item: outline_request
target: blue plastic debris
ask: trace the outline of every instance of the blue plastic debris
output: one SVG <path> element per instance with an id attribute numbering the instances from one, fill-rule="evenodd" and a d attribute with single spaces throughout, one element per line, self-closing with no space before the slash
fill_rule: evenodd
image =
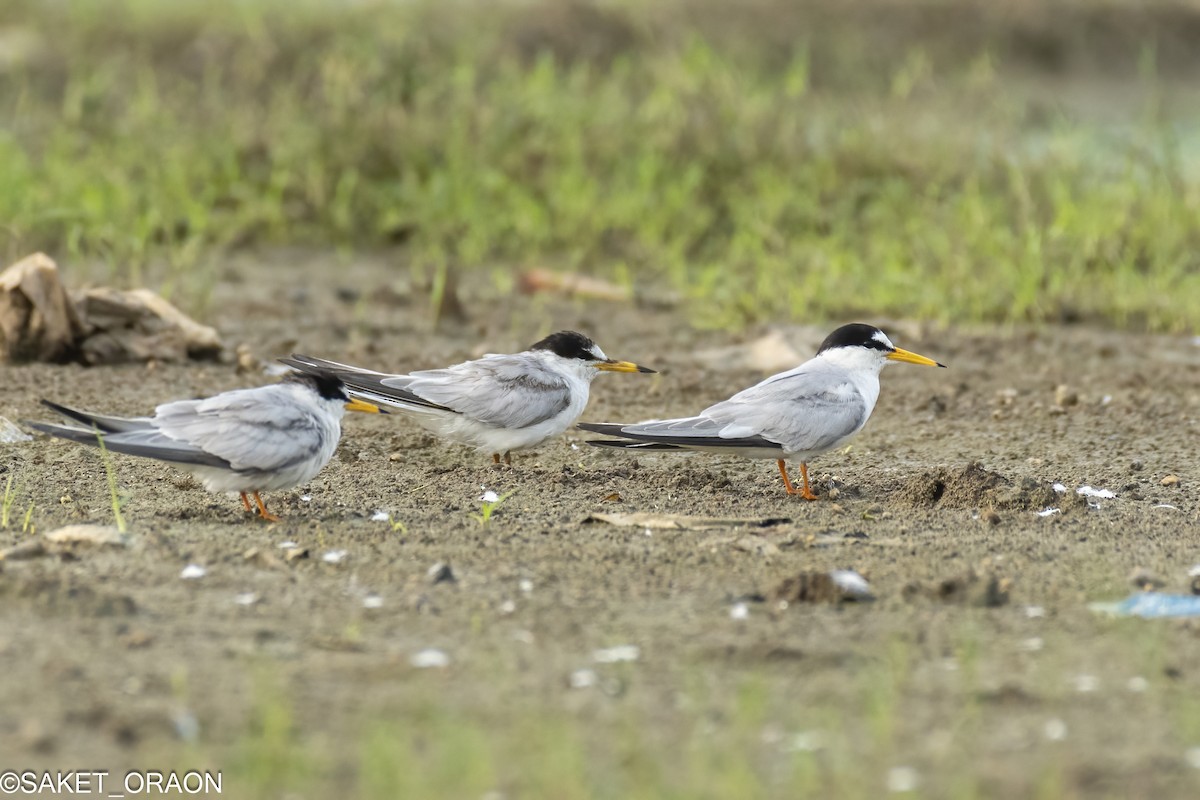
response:
<path id="1" fill-rule="evenodd" d="M 1089 608 L 1096 612 L 1119 616 L 1137 616 L 1145 619 L 1175 617 L 1200 617 L 1200 596 L 1190 595 L 1169 594 L 1154 592 L 1142 592 L 1134 594 L 1122 601 L 1114 603 L 1089 603 Z"/>

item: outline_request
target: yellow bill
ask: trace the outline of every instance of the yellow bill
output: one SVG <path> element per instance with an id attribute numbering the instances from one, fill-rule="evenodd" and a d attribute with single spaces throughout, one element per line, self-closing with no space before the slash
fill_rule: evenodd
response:
<path id="1" fill-rule="evenodd" d="M 900 348 L 897 348 L 886 356 L 888 360 L 927 366 L 933 366 L 945 368 L 946 366 L 929 358 Z"/>
<path id="2" fill-rule="evenodd" d="M 629 373 L 656 373 L 656 371 L 647 367 L 640 366 L 632 362 L 620 361 L 610 359 L 597 364 L 598 369 L 606 371 Z"/>
<path id="3" fill-rule="evenodd" d="M 353 398 L 345 404 L 345 410 L 366 413 L 370 413 L 377 414 L 384 413 L 382 409 L 375 405 L 357 398 Z"/>

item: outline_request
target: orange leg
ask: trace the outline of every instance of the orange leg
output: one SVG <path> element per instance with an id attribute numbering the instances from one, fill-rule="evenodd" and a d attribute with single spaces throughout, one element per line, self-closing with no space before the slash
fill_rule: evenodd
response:
<path id="1" fill-rule="evenodd" d="M 253 510 L 248 498 L 247 493 L 243 491 L 240 494 L 246 512 L 250 512 Z"/>
<path id="2" fill-rule="evenodd" d="M 504 462 L 506 465 L 511 466 L 512 460 L 510 452 L 506 451 L 504 455 Z"/>
<path id="3" fill-rule="evenodd" d="M 260 496 L 259 491 L 254 491 L 253 495 L 258 507 L 260 517 L 270 522 L 276 522 L 281 521 L 279 517 L 271 513 L 267 510 L 263 501 Z"/>
<path id="4" fill-rule="evenodd" d="M 801 470 L 803 482 L 803 489 L 800 496 L 809 501 L 814 501 L 818 499 L 818 496 L 811 491 L 808 476 L 806 463 L 801 462 Z"/>
<path id="5" fill-rule="evenodd" d="M 494 465 L 499 465 L 501 462 L 500 453 L 493 453 L 492 456 Z"/>
<path id="6" fill-rule="evenodd" d="M 811 492 L 808 479 L 806 464 L 801 463 L 801 470 L 803 481 L 803 486 L 802 490 L 795 489 L 787 473 L 785 461 L 780 458 L 777 462 L 778 467 L 785 484 L 787 494 L 792 495 L 799 495 L 808 500 L 816 500 L 817 496 Z"/>

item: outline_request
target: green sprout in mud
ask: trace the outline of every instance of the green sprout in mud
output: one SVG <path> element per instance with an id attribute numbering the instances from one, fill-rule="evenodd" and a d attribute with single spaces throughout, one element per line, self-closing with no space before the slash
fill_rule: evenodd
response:
<path id="1" fill-rule="evenodd" d="M 2 504 L 0 504 L 0 528 L 5 529 L 9 528 L 11 510 L 16 498 L 16 492 L 13 485 L 14 475 L 10 472 L 7 479 L 5 492 L 3 498 Z"/>
<path id="2" fill-rule="evenodd" d="M 487 526 L 494 512 L 510 497 L 517 491 L 515 490 L 510 491 L 502 495 L 497 495 L 497 493 L 491 490 L 485 490 L 479 499 L 481 502 L 480 513 L 472 515 L 472 518 L 477 520 L 481 526 Z"/>
<path id="3" fill-rule="evenodd" d="M 407 535 L 408 532 L 406 524 L 402 521 L 394 518 L 390 513 L 387 518 L 387 521 L 393 534 Z"/>
<path id="4" fill-rule="evenodd" d="M 121 510 L 125 502 L 125 497 L 120 494 L 109 454 L 105 445 L 103 436 L 97 435 L 98 442 L 102 460 L 105 470 L 110 493 L 110 500 L 115 524 L 119 532 L 123 534 L 127 532 L 127 527 Z"/>
<path id="5" fill-rule="evenodd" d="M 32 519 L 35 508 L 35 504 L 31 501 L 23 517 L 22 530 L 22 534 L 32 534 L 36 533 L 36 525 L 33 524 Z"/>

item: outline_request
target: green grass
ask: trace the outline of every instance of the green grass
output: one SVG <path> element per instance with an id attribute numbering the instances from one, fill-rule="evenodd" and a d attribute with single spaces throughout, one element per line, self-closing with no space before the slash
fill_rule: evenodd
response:
<path id="1" fill-rule="evenodd" d="M 531 693 L 526 673 L 498 654 L 441 670 L 400 671 L 333 715 L 306 707 L 328 703 L 288 688 L 278 668 L 264 662 L 252 680 L 254 701 L 240 730 L 209 733 L 179 753 L 152 753 L 159 763 L 221 768 L 230 797 L 263 797 L 439 798 L 486 797 L 491 792 L 519 798 L 655 798 L 804 797 L 873 798 L 885 796 L 888 771 L 908 766 L 918 773 L 917 792 L 896 796 L 944 798 L 1017 797 L 1120 797 L 1146 790 L 1174 797 L 1192 782 L 1182 754 L 1198 744 L 1194 684 L 1166 676 L 1161 667 L 1170 642 L 1187 636 L 1187 629 L 1128 620 L 1104 624 L 1110 659 L 1092 665 L 1103 680 L 1102 691 L 1082 695 L 1071 686 L 1081 667 L 1075 642 L 1049 640 L 1043 653 L 1020 657 L 1012 637 L 995 634 L 1005 619 L 968 610 L 931 640 L 912 632 L 849 646 L 846 660 L 832 663 L 806 657 L 792 663 L 762 663 L 731 673 L 718 662 L 634 664 L 598 669 L 602 685 L 586 689 L 546 686 Z M 1066 735 L 1060 742 L 1046 739 L 1046 722 L 1066 719 Z M 1132 694 L 1123 684 L 1131 673 L 1148 677 L 1149 690 Z M 1118 718 L 1095 723 L 1101 710 Z"/>
<path id="2" fill-rule="evenodd" d="M 449 269 L 484 272 L 500 291 L 512 288 L 511 270 L 535 263 L 630 281 L 640 292 L 680 291 L 704 325 L 843 315 L 920 317 L 948 321 L 1093 319 L 1119 325 L 1177 330 L 1200 325 L 1200 238 L 1194 121 L 1168 118 L 1156 44 L 1130 33 L 1100 54 L 1133 74 L 1093 78 L 1134 81 L 1136 104 L 1119 111 L 1119 127 L 1032 98 L 1029 65 L 1008 28 L 952 23 L 886 35 L 835 3 L 806 13 L 764 1 L 736 21 L 712 2 L 685 16 L 672 3 L 520 6 L 482 4 L 285 2 L 281 0 L 76 0 L 69 4 L 14 0 L 0 10 L 1 51 L 14 53 L 0 72 L 0 252 L 11 258 L 41 248 L 63 260 L 99 260 L 121 281 L 203 294 L 223 253 L 232 248 L 287 243 L 344 251 L 399 247 L 413 272 L 437 293 Z M 1064 11 L 1059 39 L 1069 58 L 1073 17 Z"/>

